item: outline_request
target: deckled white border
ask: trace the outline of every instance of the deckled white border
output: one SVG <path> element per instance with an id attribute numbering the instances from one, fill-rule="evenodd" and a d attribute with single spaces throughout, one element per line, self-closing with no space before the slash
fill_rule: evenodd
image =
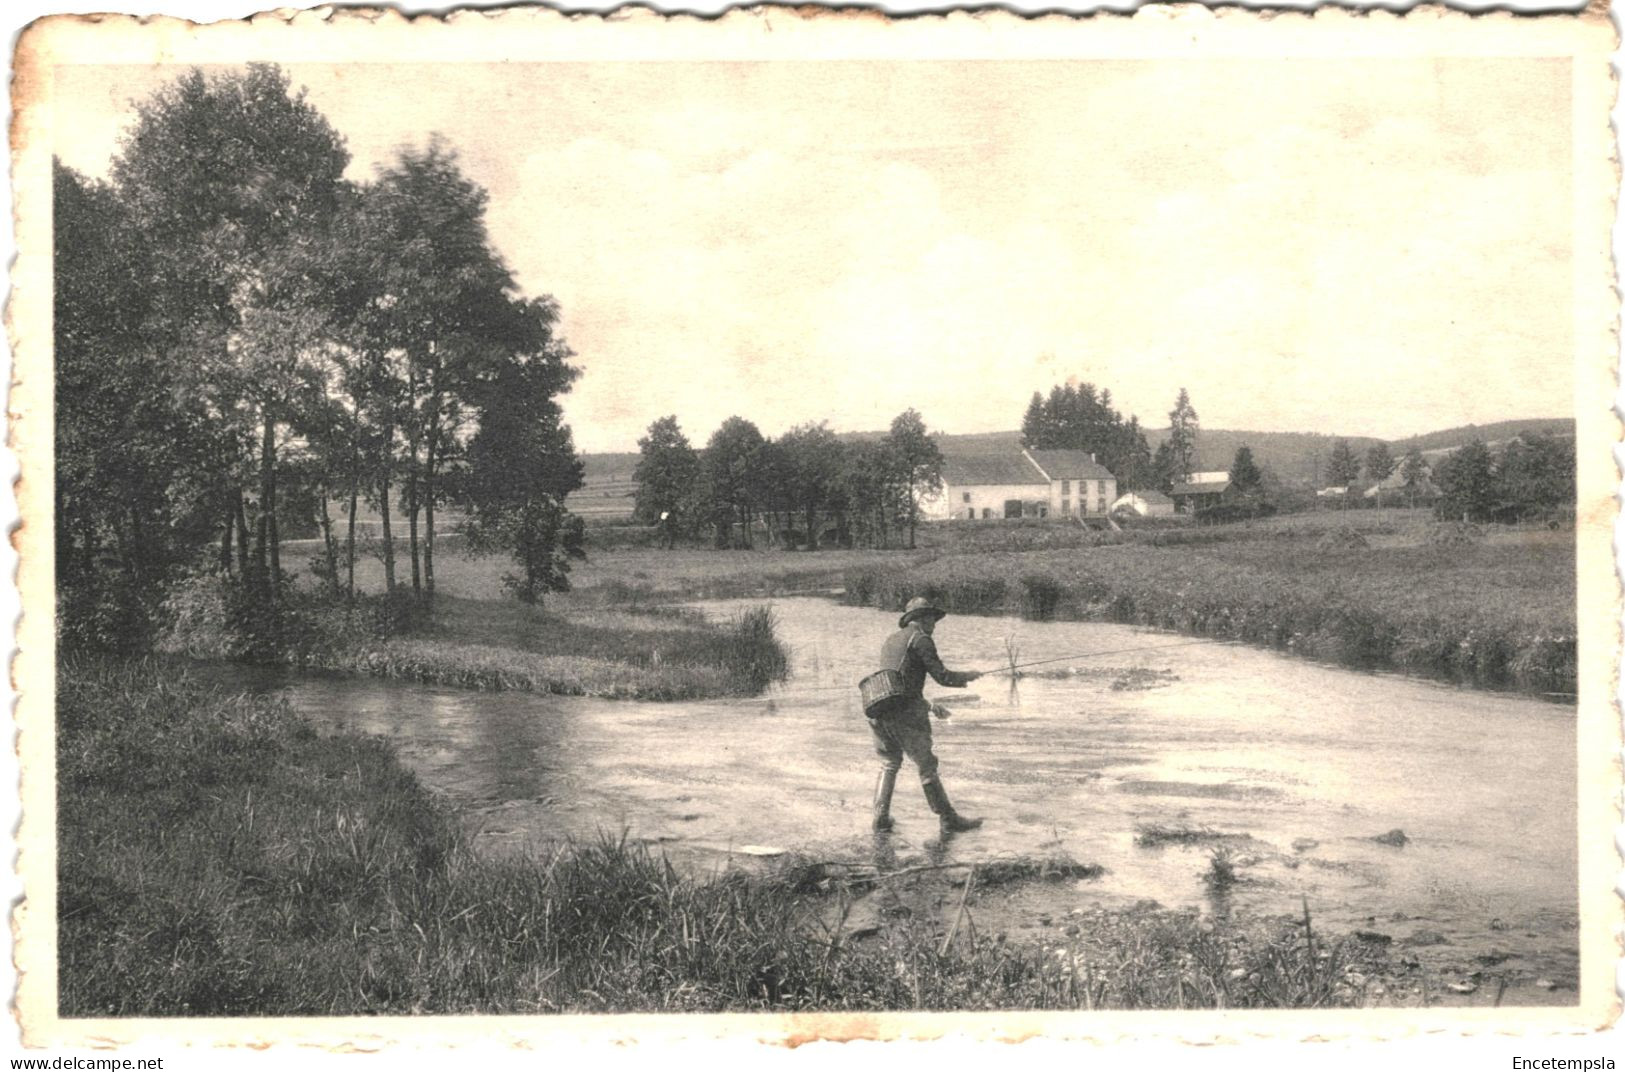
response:
<path id="1" fill-rule="evenodd" d="M 1577 1028 L 1575 1010 L 1462 1010 L 1428 1010 L 1426 1014 L 1340 1013 L 1024 1015 L 1006 1013 L 941 1016 L 787 1017 L 783 1016 L 499 1018 L 321 1021 L 72 1021 L 78 1039 L 245 1042 L 302 1040 L 321 1045 L 348 1039 L 364 1048 L 404 1043 L 439 1044 L 450 1036 L 502 1045 L 579 1038 L 635 1038 L 642 1046 L 725 1034 L 759 1038 L 827 1037 L 874 1024 L 887 1035 L 942 1034 L 1020 1038 L 1031 1028 L 1101 1041 L 1152 1035 L 1197 1040 L 1413 1035 L 1421 1031 L 1490 1031 L 1516 1029 Z M 465 58 L 498 58 L 511 53 L 519 43 L 509 21 L 500 34 L 487 32 L 490 15 L 459 11 L 438 28 L 433 42 L 398 15 L 386 11 L 368 23 L 355 13 L 300 15 L 290 24 L 261 19 L 251 26 L 218 26 L 201 43 L 180 24 L 161 20 L 144 27 L 146 38 L 165 40 L 165 61 L 181 63 L 218 59 L 220 49 L 282 48 L 309 29 L 327 37 L 299 51 L 301 62 L 348 59 L 352 32 L 365 24 L 369 47 L 387 47 L 395 62 L 444 59 L 452 46 Z M 1406 22 L 1386 13 L 1364 16 L 1325 10 L 1313 18 L 1314 27 L 1332 23 L 1346 32 L 1344 39 L 1297 50 L 1296 55 L 1343 55 L 1349 50 L 1346 34 L 1360 36 L 1363 47 L 1387 54 L 1482 55 L 1486 36 L 1498 55 L 1549 54 L 1551 26 L 1502 14 L 1477 19 L 1446 46 L 1421 48 L 1400 39 L 1417 22 L 1445 23 L 1452 32 L 1461 23 L 1455 13 L 1431 10 L 1412 14 Z M 552 45 L 567 37 L 569 59 L 627 58 L 626 50 L 666 59 L 676 47 L 692 58 L 730 54 L 717 40 L 718 23 L 692 18 L 663 21 L 644 12 L 630 12 L 609 21 L 545 19 Z M 1270 20 L 1270 41 L 1261 41 L 1256 18 L 1239 10 L 1219 13 L 1188 7 L 1143 13 L 1134 19 L 1090 20 L 1111 55 L 1150 21 L 1190 30 L 1184 41 L 1162 42 L 1155 55 L 1206 54 L 1215 47 L 1233 55 L 1280 53 L 1275 31 L 1311 22 L 1306 16 L 1287 14 Z M 935 56 L 985 55 L 987 21 L 960 14 L 948 18 L 911 21 L 907 29 Z M 882 39 L 869 18 L 822 34 L 815 55 L 895 55 L 894 38 Z M 1613 525 L 1615 511 L 1611 493 L 1619 474 L 1582 464 L 1581 501 L 1607 505 L 1605 514 L 1581 512 L 1594 525 Z M 1598 326 L 1612 317 L 1613 303 L 1577 302 L 1577 345 L 1598 337 Z M 1596 407 L 1598 381 L 1583 374 L 1576 378 L 1581 450 L 1595 441 L 1596 420 L 1588 422 L 1581 404 Z M 1030 37 L 997 43 L 999 56 L 1014 58 L 1057 55 L 1054 43 Z M 804 47 L 785 32 L 753 37 L 751 58 L 768 58 Z M 1594 860 L 1582 855 L 1582 886 L 1618 874 L 1618 860 Z M 1589 746 L 1618 755 L 1618 717 L 1610 709 L 1611 740 L 1589 732 L 1584 709 L 1581 734 Z M 1594 578 L 1599 541 L 1581 539 L 1581 577 Z M 1576 249 L 1576 278 L 1597 280 L 1599 266 Z M 1577 225 L 1594 225 L 1595 204 L 1576 198 Z M 782 29 L 791 12 L 747 16 Z M 1598 661 L 1582 642 L 1582 675 Z M 1576 173 L 1586 159 L 1584 138 L 1576 138 Z M 27 354 L 27 325 L 20 320 L 15 329 Z M 88 38 L 107 32 L 110 25 L 86 29 Z M 1617 800 L 1618 774 L 1614 770 L 1609 797 Z M 1574 1055 L 1608 1052 L 1580 1045 Z M 1597 101 L 1599 116 L 1613 105 L 1611 99 Z M 214 4 L 210 18 L 233 14 Z M 1611 673 L 1615 644 L 1605 645 Z M 1604 190 L 1610 197 L 1617 187 L 1611 179 Z M 1614 381 L 1608 380 L 1607 397 L 1615 397 Z M 978 41 L 967 51 L 967 33 Z M 1553 1055 L 1547 1047 L 1529 1056 Z M 1607 431 L 1618 439 L 1611 417 Z M 1585 986 L 1594 982 L 1587 965 Z M 527 51 L 526 59 L 548 58 Z M 1255 1055 L 1258 1045 L 1242 1048 Z"/>

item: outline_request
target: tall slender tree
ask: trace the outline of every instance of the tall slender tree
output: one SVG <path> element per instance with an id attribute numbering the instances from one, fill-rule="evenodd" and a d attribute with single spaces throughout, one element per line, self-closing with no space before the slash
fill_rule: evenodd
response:
<path id="1" fill-rule="evenodd" d="M 389 333 L 389 349 L 402 355 L 405 379 L 396 383 L 400 429 L 405 440 L 404 477 L 413 587 L 434 596 L 435 510 L 444 497 L 439 475 L 461 447 L 461 434 L 470 415 L 465 401 L 473 384 L 504 359 L 514 285 L 511 274 L 491 246 L 485 226 L 486 192 L 463 175 L 455 153 L 436 137 L 423 149 L 403 149 L 379 177 L 372 194 L 380 217 L 375 255 L 388 300 L 383 321 Z"/>
<path id="2" fill-rule="evenodd" d="M 1170 430 L 1168 441 L 1171 461 L 1177 481 L 1188 481 L 1194 469 L 1196 443 L 1199 433 L 1199 417 L 1191 403 L 1187 390 L 1181 386 L 1174 408 L 1169 412 Z"/>
<path id="3" fill-rule="evenodd" d="M 928 432 L 924 420 L 916 410 L 910 408 L 892 421 L 885 443 L 895 474 L 895 483 L 901 495 L 901 505 L 908 530 L 908 548 L 915 548 L 920 499 L 924 495 L 941 491 L 943 458 L 939 448 Z"/>

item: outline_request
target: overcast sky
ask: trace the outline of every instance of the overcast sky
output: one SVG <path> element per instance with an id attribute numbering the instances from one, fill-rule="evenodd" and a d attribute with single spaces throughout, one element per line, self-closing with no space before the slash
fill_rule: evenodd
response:
<path id="1" fill-rule="evenodd" d="M 290 74 L 348 141 L 354 178 L 366 178 L 400 146 L 443 134 L 491 196 L 490 233 L 527 293 L 557 296 L 582 376 L 566 407 L 581 450 L 629 450 L 653 418 L 674 412 L 697 443 L 735 412 L 775 435 L 796 422 L 827 420 L 838 430 L 877 429 L 911 405 L 937 430 L 967 432 L 1016 428 L 1030 393 L 1073 377 L 1111 388 L 1119 407 L 1161 427 L 1180 387 L 1187 387 L 1205 426 L 1396 437 L 1464 423 L 1573 413 L 1569 65 L 1545 60 L 1162 61 L 289 66 Z M 59 69 L 58 155 L 87 174 L 105 174 L 132 105 L 178 72 L 142 66 Z"/>

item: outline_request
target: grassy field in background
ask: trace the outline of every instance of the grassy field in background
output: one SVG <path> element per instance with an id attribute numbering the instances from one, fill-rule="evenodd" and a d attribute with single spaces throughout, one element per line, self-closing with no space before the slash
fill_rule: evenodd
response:
<path id="1" fill-rule="evenodd" d="M 1351 512 L 1344 526 L 1317 515 L 1187 531 L 1193 542 L 1168 544 L 1139 539 L 1087 547 L 1003 552 L 955 550 L 888 565 L 854 567 L 845 579 L 848 602 L 891 608 L 913 595 L 926 595 L 959 612 L 1020 614 L 1035 619 L 1103 620 L 1144 625 L 1193 635 L 1244 641 L 1356 668 L 1397 670 L 1487 687 L 1571 696 L 1576 687 L 1575 552 L 1572 530 L 1527 529 L 1466 533 L 1403 516 L 1385 518 L 1373 512 Z"/>

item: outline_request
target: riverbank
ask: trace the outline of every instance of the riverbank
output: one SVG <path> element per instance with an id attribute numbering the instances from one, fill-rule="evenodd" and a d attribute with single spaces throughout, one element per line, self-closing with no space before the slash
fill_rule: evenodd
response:
<path id="1" fill-rule="evenodd" d="M 1205 542 L 1173 546 L 1142 540 L 1063 550 L 951 553 L 847 570 L 844 576 L 845 600 L 856 605 L 893 608 L 921 594 L 958 613 L 1011 614 L 1038 620 L 1110 621 L 1262 646 L 1357 669 L 1392 670 L 1480 687 L 1512 689 L 1571 700 L 1577 687 L 1573 533 L 1545 531 L 1454 537 L 1431 529 L 1385 537 L 1353 531 L 1234 526 L 1230 535 L 1193 529 Z"/>
<path id="2" fill-rule="evenodd" d="M 1570 529 L 1440 526 L 1424 510 L 1387 509 L 1290 515 L 1229 525 L 1197 526 L 1157 523 L 1110 533 L 1049 521 L 953 523 L 923 525 L 916 550 L 718 551 L 701 548 L 596 548 L 572 575 L 573 591 L 548 597 L 545 611 L 527 611 L 503 597 L 500 562 L 448 552 L 439 560 L 439 602 L 447 609 L 437 633 L 369 650 L 340 668 L 453 684 L 651 698 L 749 694 L 760 675 L 730 676 L 726 687 L 694 667 L 669 676 L 670 656 L 650 632 L 703 625 L 682 617 L 681 604 L 696 600 L 841 594 L 848 603 L 895 610 L 914 595 L 928 595 L 956 613 L 1017 615 L 1034 620 L 1110 621 L 1256 645 L 1352 668 L 1388 670 L 1492 689 L 1511 689 L 1571 701 L 1576 690 L 1574 532 Z M 382 589 L 381 567 L 370 560 L 357 569 L 363 591 Z M 757 636 L 745 665 L 772 665 L 772 649 Z M 725 645 L 709 649 L 708 665 L 731 664 Z M 606 665 L 604 651 L 621 653 Z"/>
<path id="3" fill-rule="evenodd" d="M 307 590 L 289 595 L 273 620 L 233 610 L 233 593 L 211 578 L 199 578 L 171 603 L 173 623 L 159 643 L 160 651 L 193 658 L 284 665 L 483 690 L 515 690 L 606 698 L 662 701 L 756 695 L 786 674 L 788 655 L 776 636 L 774 616 L 767 607 L 746 608 L 722 623 L 667 607 L 577 607 L 563 613 L 502 598 L 474 599 L 441 593 L 430 606 L 399 592 L 396 597 L 362 596 L 354 604 L 334 601 Z"/>
<path id="4" fill-rule="evenodd" d="M 67 657 L 60 663 L 58 700 L 60 1012 L 64 1015 L 329 1015 L 484 1012 L 1260 1007 L 1393 1003 L 1429 989 L 1407 985 L 1379 943 L 1325 934 L 1309 920 L 1213 918 L 1146 905 L 1069 916 L 1044 940 L 1011 939 L 988 920 L 1046 882 L 1087 880 L 1088 866 L 1017 860 L 970 875 L 884 858 L 858 870 L 794 858 L 755 872 L 733 867 L 698 878 L 678 871 L 642 846 L 620 839 L 555 844 L 535 854 L 480 855 L 452 814 L 407 772 L 382 740 L 349 735 L 318 736 L 274 700 L 220 694 L 148 663 Z"/>

